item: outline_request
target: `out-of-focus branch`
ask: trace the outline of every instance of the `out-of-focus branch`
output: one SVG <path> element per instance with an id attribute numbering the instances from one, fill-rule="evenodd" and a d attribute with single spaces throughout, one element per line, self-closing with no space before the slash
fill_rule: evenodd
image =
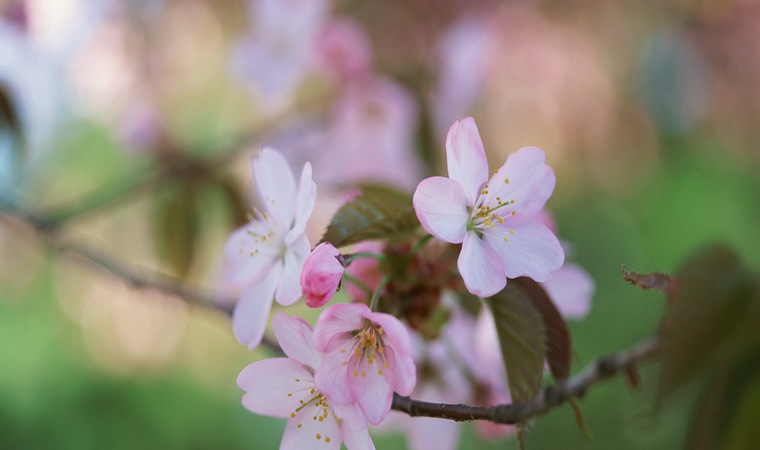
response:
<path id="1" fill-rule="evenodd" d="M 473 406 L 461 404 L 448 404 L 424 402 L 394 394 L 392 408 L 410 415 L 440 418 L 458 421 L 484 420 L 504 424 L 515 424 L 547 412 L 572 398 L 581 397 L 595 384 L 621 373 L 633 369 L 639 364 L 653 359 L 659 350 L 660 344 L 658 337 L 651 337 L 615 354 L 599 358 L 578 374 L 557 385 L 545 387 L 534 401 L 521 403 L 490 406 Z"/>
<path id="2" fill-rule="evenodd" d="M 478 406 L 425 402 L 394 394 L 392 408 L 412 416 L 424 416 L 459 421 L 483 420 L 504 424 L 515 424 L 545 413 L 571 399 L 581 397 L 593 386 L 602 381 L 624 372 L 634 370 L 636 366 L 655 358 L 660 346 L 659 338 L 653 336 L 617 353 L 599 358 L 575 376 L 555 385 L 544 388 L 536 398 L 529 402 L 488 406 Z M 0 205 L 0 217 L 4 214 L 31 227 L 51 248 L 105 271 L 136 288 L 153 290 L 181 298 L 189 303 L 217 309 L 232 314 L 231 302 L 218 299 L 210 295 L 189 287 L 180 280 L 165 274 L 138 268 L 109 258 L 93 250 L 76 244 L 64 242 L 58 238 L 55 227 L 50 227 L 46 218 Z M 273 350 L 279 352 L 279 346 L 269 338 L 262 343 Z"/>

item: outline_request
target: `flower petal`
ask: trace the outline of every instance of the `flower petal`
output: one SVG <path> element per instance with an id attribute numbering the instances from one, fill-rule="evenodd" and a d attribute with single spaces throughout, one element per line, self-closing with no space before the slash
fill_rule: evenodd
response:
<path id="1" fill-rule="evenodd" d="M 560 269 L 553 273 L 552 279 L 542 285 L 564 318 L 581 319 L 587 315 L 591 306 L 591 300 L 594 290 L 594 281 L 586 271 L 576 264 L 569 263 L 562 266 Z"/>
<path id="2" fill-rule="evenodd" d="M 306 224 L 312 213 L 315 203 L 317 191 L 316 185 L 312 178 L 312 169 L 311 165 L 308 161 L 303 167 L 296 197 L 295 204 L 295 218 L 291 229 L 285 237 L 285 241 L 286 245 L 290 245 L 301 236 L 305 232 Z"/>
<path id="3" fill-rule="evenodd" d="M 348 404 L 354 402 L 354 395 L 349 386 L 347 379 L 347 374 L 348 368 L 346 362 L 351 352 L 350 340 L 345 342 L 345 352 L 336 351 L 324 354 L 321 364 L 315 374 L 315 382 L 318 390 L 326 395 L 331 403 L 340 404 Z"/>
<path id="4" fill-rule="evenodd" d="M 463 240 L 469 215 L 467 208 L 468 202 L 461 184 L 456 181 L 442 177 L 430 177 L 420 182 L 413 196 L 413 205 L 417 216 L 424 229 L 439 239 L 452 243 L 459 243 Z"/>
<path id="5" fill-rule="evenodd" d="M 271 358 L 253 363 L 244 368 L 238 377 L 237 382 L 238 386 L 246 392 L 243 397 L 242 402 L 245 407 L 254 413 L 277 417 L 289 417 L 300 405 L 303 395 L 292 395 L 309 386 L 313 386 L 313 379 L 309 370 L 301 364 L 288 358 Z"/>
<path id="6" fill-rule="evenodd" d="M 365 422 L 359 418 L 363 413 L 353 404 L 354 411 L 349 415 L 342 415 L 341 428 L 345 445 L 348 450 L 374 450 L 375 446 L 370 436 Z M 357 425 L 354 423 L 364 423 L 364 426 Z"/>
<path id="7" fill-rule="evenodd" d="M 352 338 L 351 332 L 363 328 L 363 317 L 370 312 L 369 308 L 364 304 L 356 303 L 351 304 L 339 303 L 327 307 L 320 315 L 315 326 L 314 333 L 314 340 L 315 346 L 319 351 L 326 352 L 334 352 Z"/>
<path id="8" fill-rule="evenodd" d="M 489 191 L 484 200 L 484 204 L 496 204 L 497 195 L 503 201 L 515 201 L 509 208 L 509 211 L 516 210 L 521 215 L 533 215 L 539 213 L 552 194 L 556 183 L 554 172 L 545 162 L 546 156 L 544 151 L 535 147 L 525 147 L 509 155 L 506 161 L 492 177 L 489 181 Z"/>
<path id="9" fill-rule="evenodd" d="M 363 316 L 383 328 L 383 340 L 389 340 L 397 351 L 406 354 L 410 354 L 411 349 L 409 333 L 401 321 L 391 314 L 376 312 L 371 312 Z"/>
<path id="10" fill-rule="evenodd" d="M 272 247 L 257 242 L 252 234 L 266 235 L 271 231 L 268 222 L 262 221 L 254 221 L 236 230 L 228 237 L 225 246 L 225 267 L 223 277 L 223 283 L 225 291 L 237 294 L 252 284 L 257 282 L 268 275 L 277 258 L 277 254 Z"/>
<path id="11" fill-rule="evenodd" d="M 296 412 L 296 416 L 288 420 L 280 446 L 281 450 L 285 449 L 290 450 L 315 449 L 313 448 L 340 450 L 342 440 L 342 430 L 331 409 L 327 413 L 327 417 L 324 417 L 323 407 L 313 403 Z"/>
<path id="12" fill-rule="evenodd" d="M 496 251 L 474 233 L 466 233 L 458 261 L 458 269 L 469 292 L 482 298 L 489 297 L 495 294 L 505 287 L 506 281 L 503 262 Z"/>
<path id="13" fill-rule="evenodd" d="M 295 209 L 296 189 L 295 179 L 291 170 L 283 156 L 272 148 L 264 147 L 258 156 L 254 156 L 251 161 L 252 174 L 260 199 L 275 221 L 278 228 L 285 229 L 291 229 L 293 222 Z"/>
<path id="14" fill-rule="evenodd" d="M 233 328 L 236 338 L 243 344 L 252 349 L 260 344 L 264 334 L 270 311 L 276 283 L 280 269 L 278 264 L 273 270 L 275 276 L 268 276 L 244 291 L 235 306 L 233 314 Z"/>
<path id="15" fill-rule="evenodd" d="M 310 247 L 307 235 L 303 235 L 291 245 L 287 247 L 284 257 L 283 271 L 281 272 L 275 294 L 275 300 L 280 304 L 285 306 L 290 305 L 299 300 L 302 295 L 300 285 L 300 277 L 304 263 L 310 251 Z"/>
<path id="16" fill-rule="evenodd" d="M 488 165 L 486 156 L 477 126 L 471 116 L 454 123 L 449 130 L 446 141 L 447 163 L 449 178 L 458 182 L 463 188 L 469 206 L 473 206 L 488 178 Z"/>
<path id="17" fill-rule="evenodd" d="M 553 233 L 536 219 L 527 219 L 525 220 L 513 220 L 501 225 L 484 230 L 484 239 L 490 247 L 496 251 L 503 262 L 504 272 L 508 278 L 515 278 L 521 276 L 528 276 L 539 282 L 545 282 L 550 280 L 553 273 L 562 266 L 564 259 L 564 252 L 559 241 Z"/>
<path id="18" fill-rule="evenodd" d="M 368 422 L 374 425 L 380 424 L 390 410 L 392 399 L 395 372 L 394 374 L 395 358 L 394 353 L 390 347 L 385 347 L 384 356 L 388 367 L 373 363 L 369 365 L 367 357 L 357 358 L 353 356 L 348 364 L 347 380 L 356 402 L 362 410 Z"/>
<path id="19" fill-rule="evenodd" d="M 413 450 L 425 450 L 429 449 L 444 450 L 454 450 L 459 448 L 461 429 L 461 424 L 455 421 L 424 417 L 415 417 L 408 425 L 408 431 L 409 447 Z"/>
<path id="20" fill-rule="evenodd" d="M 275 313 L 272 319 L 272 325 L 273 331 L 282 350 L 289 358 L 298 362 L 315 370 L 319 367 L 322 358 L 322 354 L 316 350 L 313 344 L 313 333 L 312 329 L 307 322 L 299 317 L 290 316 L 280 311 Z"/>

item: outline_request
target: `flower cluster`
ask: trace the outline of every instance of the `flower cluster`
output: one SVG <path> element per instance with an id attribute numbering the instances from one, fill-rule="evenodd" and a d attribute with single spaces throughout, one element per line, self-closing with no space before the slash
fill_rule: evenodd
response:
<path id="1" fill-rule="evenodd" d="M 364 241 L 345 254 L 329 242 L 322 242 L 312 250 L 305 230 L 317 197 L 310 163 L 304 164 L 298 183 L 283 155 L 267 147 L 250 162 L 258 200 L 251 213 L 250 223 L 234 232 L 226 243 L 226 285 L 240 295 L 232 317 L 236 337 L 252 349 L 262 342 L 273 301 L 287 307 L 303 297 L 307 306 L 318 309 L 328 305 L 345 282 L 350 303 L 335 301 L 320 312 L 313 329 L 305 320 L 276 311 L 270 325 L 285 357 L 258 361 L 245 368 L 238 379 L 244 406 L 255 413 L 289 419 L 280 448 L 312 448 L 318 441 L 327 448 L 374 448 L 368 426 L 393 427 L 393 419 L 383 424 L 391 409 L 394 393 L 477 404 L 509 401 L 509 391 L 491 314 L 483 307 L 477 320 L 459 306 L 464 289 L 482 299 L 503 290 L 509 278 L 528 276 L 545 284 L 552 296 L 570 298 L 560 310 L 576 316 L 585 314 L 593 285 L 579 286 L 576 267 L 560 279 L 562 291 L 551 286 L 552 275 L 563 266 L 564 252 L 543 209 L 554 188 L 554 173 L 545 163 L 545 154 L 537 148 L 525 148 L 513 153 L 489 179 L 484 149 L 474 120 L 469 118 L 453 123 L 446 141 L 449 178 L 433 177 L 420 181 L 412 200 L 415 214 L 427 235 L 415 230 L 410 241 Z M 433 425 L 424 420 L 406 428 L 414 448 L 425 448 L 420 432 Z M 435 441 L 441 449 L 456 445 L 457 428 L 448 427 Z M 488 425 L 480 427 L 485 436 L 501 436 L 511 428 Z M 446 311 L 447 321 L 435 322 L 435 311 Z M 439 239 L 428 244 L 430 235 Z"/>

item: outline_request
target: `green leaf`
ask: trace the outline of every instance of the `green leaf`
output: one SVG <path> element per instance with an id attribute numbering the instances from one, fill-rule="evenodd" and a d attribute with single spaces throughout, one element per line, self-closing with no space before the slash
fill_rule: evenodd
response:
<path id="1" fill-rule="evenodd" d="M 185 277 L 191 268 L 196 245 L 199 235 L 199 215 L 200 203 L 199 192 L 192 182 L 181 182 L 167 188 L 154 197 L 153 204 L 153 234 L 155 249 L 159 258 L 169 269 L 173 274 L 179 277 Z"/>
<path id="2" fill-rule="evenodd" d="M 333 218 L 321 242 L 329 242 L 336 247 L 341 247 L 363 241 L 385 239 L 399 237 L 414 232 L 419 224 L 412 206 L 411 200 L 407 195 L 389 187 L 373 185 L 363 187 L 360 195 L 340 208 Z"/>
<path id="3" fill-rule="evenodd" d="M 560 381 L 568 378 L 570 374 L 572 355 L 571 337 L 566 322 L 541 285 L 532 279 L 524 276 L 510 281 L 517 284 L 528 296 L 536 309 L 541 315 L 546 331 L 546 361 L 555 380 Z"/>
<path id="4" fill-rule="evenodd" d="M 493 313 L 500 346 L 507 374 L 509 388 L 513 403 L 518 403 L 533 400 L 540 390 L 543 376 L 544 360 L 546 353 L 546 332 L 544 322 L 541 315 L 528 294 L 515 283 L 509 282 L 505 289 L 488 300 Z"/>
<path id="5" fill-rule="evenodd" d="M 752 280 L 736 254 L 724 247 L 710 247 L 689 260 L 676 276 L 677 287 L 672 292 L 672 307 L 666 320 L 662 349 L 662 367 L 659 386 L 660 394 L 667 395 L 688 380 L 714 356 L 726 352 L 743 343 L 746 332 L 743 328 L 753 324 L 747 324 L 746 320 L 752 292 Z"/>

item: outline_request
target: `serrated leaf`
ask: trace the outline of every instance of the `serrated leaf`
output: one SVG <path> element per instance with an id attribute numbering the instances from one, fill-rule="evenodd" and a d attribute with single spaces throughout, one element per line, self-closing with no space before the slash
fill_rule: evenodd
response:
<path id="1" fill-rule="evenodd" d="M 621 266 L 621 273 L 625 281 L 635 286 L 640 287 L 643 289 L 656 289 L 664 292 L 668 292 L 672 281 L 670 277 L 662 273 L 654 272 L 643 274 L 626 270 L 625 266 Z"/>
<path id="2" fill-rule="evenodd" d="M 153 205 L 153 234 L 155 249 L 158 257 L 170 270 L 176 276 L 183 277 L 187 275 L 192 264 L 199 231 L 198 205 L 199 199 L 196 189 L 189 183 L 182 183 L 166 189 L 154 198 Z"/>
<path id="3" fill-rule="evenodd" d="M 716 353 L 724 352 L 743 341 L 742 321 L 746 319 L 752 293 L 752 281 L 736 254 L 724 247 L 711 247 L 691 258 L 677 274 L 677 288 L 672 291 L 672 307 L 667 318 L 662 348 L 662 367 L 659 386 L 660 394 L 667 395 L 693 376 Z"/>
<path id="4" fill-rule="evenodd" d="M 367 240 L 377 240 L 398 237 L 415 231 L 419 225 L 411 200 L 407 195 L 389 187 L 373 185 L 363 187 L 360 195 L 340 208 L 331 221 L 321 242 L 329 242 L 337 248 Z"/>
<path id="5" fill-rule="evenodd" d="M 572 348 L 569 330 L 564 319 L 542 286 L 531 278 L 521 277 L 509 282 L 514 282 L 525 292 L 541 315 L 546 331 L 546 361 L 555 380 L 560 381 L 568 378 L 570 374 L 572 358 Z"/>
<path id="6" fill-rule="evenodd" d="M 511 397 L 513 402 L 518 403 L 533 400 L 540 390 L 543 376 L 544 360 L 546 353 L 545 326 L 541 315 L 528 295 L 515 283 L 509 282 L 504 290 L 489 299 L 489 304 L 493 314 L 502 354 L 506 370 Z"/>

